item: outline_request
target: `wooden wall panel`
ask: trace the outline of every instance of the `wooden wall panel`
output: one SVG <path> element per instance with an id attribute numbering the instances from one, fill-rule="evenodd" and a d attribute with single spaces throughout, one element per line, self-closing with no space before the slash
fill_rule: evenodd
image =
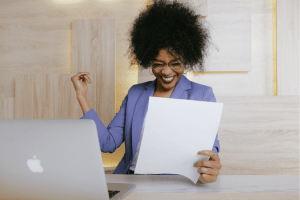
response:
<path id="1" fill-rule="evenodd" d="M 77 100 L 75 90 L 71 80 L 71 77 L 75 74 L 17 74 L 15 84 L 16 85 L 15 96 L 15 119 L 79 119 L 82 115 L 82 111 L 80 105 Z M 89 101 L 92 107 L 95 107 L 96 89 L 95 83 L 92 83 L 89 87 L 87 94 L 87 98 Z M 96 80 L 96 75 L 91 73 L 90 77 L 94 80 Z"/>
<path id="2" fill-rule="evenodd" d="M 208 10 L 207 8 L 208 0 L 179 0 L 179 2 L 181 2 L 190 4 L 192 8 L 194 8 L 195 11 L 197 15 L 201 15 L 203 17 L 207 17 Z"/>
<path id="3" fill-rule="evenodd" d="M 220 127 L 227 130 L 239 129 L 250 130 L 299 130 L 299 96 L 258 96 L 230 97 L 216 96 L 216 101 L 224 103 L 222 117 Z"/>
<path id="4" fill-rule="evenodd" d="M 219 137 L 221 146 L 221 150 L 219 154 L 222 164 L 222 168 L 219 174 L 226 175 L 295 175 L 299 175 L 299 130 L 251 130 L 239 129 L 231 130 L 219 129 Z"/>
<path id="5" fill-rule="evenodd" d="M 217 102 L 224 102 L 222 117 L 218 133 L 220 142 L 220 158 L 223 166 L 220 173 L 224 175 L 237 175 L 241 174 L 246 175 L 278 175 L 282 174 L 291 175 L 299 175 L 299 96 L 280 96 L 258 97 L 217 97 Z"/>
<path id="6" fill-rule="evenodd" d="M 251 58 L 252 60 L 251 51 L 251 28 L 252 30 L 251 21 L 251 0 L 245 0 L 241 1 L 239 0 L 212 0 L 208 2 L 208 15 L 206 19 L 210 26 L 209 26 L 212 39 L 213 45 L 210 49 L 209 56 L 206 62 L 206 71 L 251 71 Z"/>
<path id="7" fill-rule="evenodd" d="M 15 119 L 33 119 L 33 82 L 32 80 L 34 75 L 28 74 L 19 74 L 21 75 L 16 75 L 15 84 Z"/>
<path id="8" fill-rule="evenodd" d="M 272 48 L 272 30 L 273 26 L 272 19 L 272 4 L 273 0 L 251 0 L 251 16 L 252 58 L 252 65 L 251 72 L 235 73 L 214 73 L 198 74 L 188 73 L 187 76 L 189 80 L 212 87 L 216 95 L 223 96 L 266 96 L 273 95 L 273 71 Z"/>
<path id="9" fill-rule="evenodd" d="M 177 0 L 177 1 L 182 3 L 186 3 L 192 6 L 190 7 L 193 8 L 195 12 L 197 15 L 201 15 L 202 17 L 206 17 L 207 15 L 207 8 L 208 0 Z M 148 0 L 147 2 L 147 6 L 149 2 L 149 4 L 152 4 L 156 1 L 154 0 Z M 175 1 L 173 0 L 167 0 L 173 2 Z"/>
<path id="10" fill-rule="evenodd" d="M 115 115 L 115 72 L 116 74 L 115 65 L 115 43 L 116 39 L 115 26 L 115 19 L 99 19 L 91 20 L 85 19 L 87 20 L 74 20 L 72 23 L 72 73 L 76 74 L 79 72 L 87 72 L 95 74 L 97 76 L 97 80 L 91 80 L 95 81 L 96 89 L 96 105 L 95 110 L 106 127 L 108 125 Z"/>
<path id="11" fill-rule="evenodd" d="M 14 98 L 3 98 L 1 99 L 0 100 L 0 119 L 14 119 Z"/>
<path id="12" fill-rule="evenodd" d="M 14 93 L 15 87 L 14 83 L 16 74 L 36 74 L 59 73 L 61 74 L 66 73 L 70 73 L 70 22 L 67 25 L 64 20 L 59 22 L 47 21 L 48 22 L 36 20 L 35 21 L 21 20 L 13 20 L 13 23 L 7 19 L 0 18 L 0 71 L 1 76 L 0 87 L 0 98 L 6 97 L 14 97 Z M 0 6 L 1 13 L 3 8 Z"/>
<path id="13" fill-rule="evenodd" d="M 118 83 L 116 107 L 119 107 L 129 88 L 133 84 L 137 83 L 137 71 L 129 68 L 130 64 L 126 52 L 128 48 L 127 33 L 131 26 L 131 23 L 138 14 L 141 9 L 145 8 L 147 0 L 101 1 L 70 1 L 63 3 L 57 0 L 25 0 L 16 0 L 14 1 L 0 1 L 0 94 L 0 98 L 10 97 L 14 97 L 14 83 L 16 74 L 59 74 L 70 73 L 71 65 L 71 24 L 74 19 L 93 19 L 114 18 L 119 25 L 116 27 L 118 35 L 118 48 L 116 52 L 116 59 L 123 61 L 117 65 L 118 72 L 116 76 L 120 79 L 126 76 L 122 82 Z"/>
<path id="14" fill-rule="evenodd" d="M 277 0 L 277 50 L 277 69 L 278 91 L 278 95 L 299 95 L 299 33 L 299 0 Z"/>

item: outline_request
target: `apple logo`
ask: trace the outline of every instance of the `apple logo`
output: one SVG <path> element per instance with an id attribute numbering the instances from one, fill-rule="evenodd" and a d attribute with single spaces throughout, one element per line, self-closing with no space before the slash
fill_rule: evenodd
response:
<path id="1" fill-rule="evenodd" d="M 42 168 L 40 164 L 41 160 L 37 159 L 36 160 L 36 155 L 34 155 L 33 159 L 29 159 L 27 162 L 27 164 L 30 170 L 35 173 L 38 172 L 38 173 L 42 173 L 44 169 Z"/>

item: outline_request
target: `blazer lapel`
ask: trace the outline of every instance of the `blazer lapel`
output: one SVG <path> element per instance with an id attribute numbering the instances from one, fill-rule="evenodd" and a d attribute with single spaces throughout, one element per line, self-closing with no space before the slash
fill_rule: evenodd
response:
<path id="1" fill-rule="evenodd" d="M 156 79 L 145 86 L 145 90 L 142 92 L 137 101 L 133 115 L 132 126 L 132 150 L 133 154 L 132 156 L 134 157 L 136 150 L 140 137 L 144 121 L 145 116 L 148 109 L 149 97 L 154 95 L 155 85 Z"/>
<path id="2" fill-rule="evenodd" d="M 171 96 L 171 98 L 178 99 L 186 99 L 188 98 L 188 94 L 187 90 L 191 89 L 191 84 L 189 80 L 183 75 L 182 75 L 175 88 Z"/>

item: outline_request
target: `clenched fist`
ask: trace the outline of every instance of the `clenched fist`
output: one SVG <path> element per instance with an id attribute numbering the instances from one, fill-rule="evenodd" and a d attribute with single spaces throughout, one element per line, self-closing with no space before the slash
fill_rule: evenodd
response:
<path id="1" fill-rule="evenodd" d="M 74 86 L 77 96 L 86 96 L 87 90 L 88 90 L 87 81 L 90 85 L 92 83 L 90 77 L 88 77 L 89 73 L 90 72 L 79 72 L 79 73 L 71 77 L 71 80 Z"/>

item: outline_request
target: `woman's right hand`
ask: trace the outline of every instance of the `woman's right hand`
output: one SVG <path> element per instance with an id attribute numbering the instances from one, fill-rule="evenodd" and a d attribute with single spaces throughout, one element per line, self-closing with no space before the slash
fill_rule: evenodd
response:
<path id="1" fill-rule="evenodd" d="M 77 96 L 86 96 L 87 90 L 88 90 L 87 81 L 90 85 L 92 83 L 90 78 L 88 77 L 89 73 L 90 72 L 79 72 L 79 73 L 71 77 L 71 80 L 74 86 Z"/>

